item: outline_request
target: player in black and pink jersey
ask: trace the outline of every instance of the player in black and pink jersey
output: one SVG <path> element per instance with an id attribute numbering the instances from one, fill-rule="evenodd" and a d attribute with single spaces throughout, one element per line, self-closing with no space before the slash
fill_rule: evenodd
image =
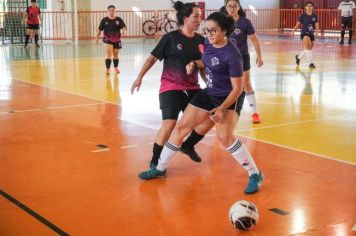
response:
<path id="1" fill-rule="evenodd" d="M 113 61 L 115 73 L 117 74 L 120 73 L 118 66 L 119 64 L 119 51 L 122 47 L 121 38 L 122 30 L 126 30 L 126 26 L 124 22 L 120 17 L 116 16 L 115 6 L 112 5 L 108 6 L 108 16 L 102 19 L 98 28 L 96 38 L 96 42 L 100 41 L 99 40 L 99 36 L 103 30 L 103 41 L 106 45 L 106 58 L 105 62 L 106 68 L 106 74 L 110 74 L 111 61 Z"/>
<path id="2" fill-rule="evenodd" d="M 141 86 L 144 76 L 151 67 L 155 64 L 157 60 L 164 60 L 159 93 L 160 108 L 162 112 L 162 121 L 161 126 L 156 135 L 153 147 L 153 153 L 149 168 L 154 169 L 158 162 L 162 150 L 165 143 L 171 134 L 176 124 L 180 112 L 184 111 L 189 101 L 201 90 L 198 81 L 198 71 L 197 67 L 189 76 L 186 71 L 186 65 L 194 61 L 194 63 L 201 64 L 201 57 L 205 38 L 196 32 L 199 28 L 201 21 L 202 13 L 199 7 L 193 3 L 183 3 L 178 1 L 173 5 L 177 12 L 177 18 L 180 29 L 168 33 L 163 36 L 146 61 L 131 88 L 131 93 L 134 93 L 135 89 L 139 90 Z M 200 141 L 209 130 L 213 124 L 209 122 L 200 126 L 193 130 L 182 146 L 180 151 L 188 155 L 194 162 L 200 162 L 201 159 L 194 149 L 194 145 Z"/>
<path id="3" fill-rule="evenodd" d="M 27 21 L 27 26 L 25 38 L 25 47 L 28 45 L 29 39 L 31 35 L 34 35 L 36 48 L 37 47 L 39 47 L 38 41 L 39 39 L 38 30 L 39 32 L 39 26 L 41 22 L 41 12 L 39 8 L 36 4 L 36 0 L 31 0 L 31 6 L 28 7 L 24 15 L 24 21 Z"/>

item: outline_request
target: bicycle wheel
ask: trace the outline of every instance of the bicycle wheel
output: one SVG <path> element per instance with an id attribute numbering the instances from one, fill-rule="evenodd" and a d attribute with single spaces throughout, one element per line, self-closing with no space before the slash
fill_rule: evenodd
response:
<path id="1" fill-rule="evenodd" d="M 166 33 L 173 31 L 178 29 L 178 23 L 176 21 L 172 20 L 168 20 L 166 24 L 164 25 L 164 29 Z"/>
<path id="2" fill-rule="evenodd" d="M 154 21 L 150 20 L 148 20 L 144 22 L 142 26 L 143 33 L 148 36 L 150 36 L 154 35 L 157 31 L 157 27 Z"/>

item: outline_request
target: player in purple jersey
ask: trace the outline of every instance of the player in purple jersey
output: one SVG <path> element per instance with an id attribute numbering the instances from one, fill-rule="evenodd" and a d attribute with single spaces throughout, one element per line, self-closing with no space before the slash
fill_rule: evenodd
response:
<path id="1" fill-rule="evenodd" d="M 191 100 L 181 118 L 177 124 L 169 140 L 165 145 L 161 154 L 157 167 L 140 173 L 139 177 L 146 180 L 161 177 L 166 177 L 166 171 L 169 162 L 179 149 L 183 139 L 192 130 L 198 125 L 207 121 L 214 122 L 216 126 L 217 137 L 221 143 L 226 149 L 240 164 L 249 174 L 249 182 L 245 190 L 245 194 L 251 194 L 258 191 L 263 180 L 263 174 L 257 167 L 253 159 L 245 145 L 234 136 L 234 129 L 238 121 L 239 115 L 243 104 L 244 96 L 240 96 L 243 92 L 243 84 L 242 80 L 243 72 L 243 59 L 235 43 L 229 40 L 229 35 L 234 31 L 234 23 L 232 18 L 221 12 L 215 12 L 207 17 L 204 31 L 206 32 L 208 39 L 205 44 L 205 51 L 202 57 L 207 80 L 207 88 L 201 91 Z"/>
<path id="2" fill-rule="evenodd" d="M 126 26 L 124 22 L 121 18 L 116 16 L 115 10 L 115 6 L 111 5 L 108 8 L 108 16 L 102 19 L 98 28 L 96 38 L 96 42 L 99 42 L 99 37 L 102 31 L 104 31 L 103 41 L 106 45 L 106 58 L 105 62 L 106 68 L 106 75 L 110 74 L 111 60 L 114 64 L 114 69 L 116 74 L 120 73 L 118 66 L 119 62 L 119 51 L 122 47 L 121 40 L 121 35 L 123 30 L 126 30 Z"/>
<path id="3" fill-rule="evenodd" d="M 304 49 L 300 54 L 295 56 L 297 66 L 299 66 L 300 62 L 301 59 L 305 56 L 307 59 L 309 64 L 309 68 L 312 69 L 316 68 L 312 58 L 312 49 L 314 45 L 315 38 L 318 36 L 319 26 L 318 20 L 318 16 L 313 12 L 314 6 L 312 2 L 309 1 L 305 3 L 305 12 L 300 16 L 298 21 L 294 28 L 293 27 L 292 35 L 290 36 L 294 37 L 294 33 L 301 25 L 301 37 Z"/>
<path id="4" fill-rule="evenodd" d="M 177 19 L 181 29 L 170 32 L 164 35 L 146 60 L 137 78 L 133 83 L 131 89 L 132 95 L 135 90 L 139 91 L 144 76 L 155 63 L 158 60 L 164 60 L 160 89 L 159 94 L 160 108 L 162 112 L 162 121 L 161 126 L 156 135 L 150 167 L 154 169 L 157 165 L 163 146 L 171 134 L 177 122 L 179 113 L 185 109 L 188 103 L 194 95 L 200 91 L 200 87 L 198 81 L 198 68 L 190 76 L 186 72 L 186 65 L 191 62 L 200 63 L 202 51 L 204 44 L 204 37 L 196 33 L 200 25 L 202 13 L 199 7 L 193 3 L 183 3 L 179 1 L 173 6 L 177 11 Z M 188 155 L 194 162 L 200 162 L 201 159 L 194 149 L 195 144 L 199 142 L 210 129 L 213 125 L 209 121 L 193 130 L 182 146 L 180 151 Z"/>
<path id="5" fill-rule="evenodd" d="M 256 52 L 256 65 L 260 68 L 263 64 L 262 56 L 259 41 L 256 34 L 253 26 L 250 20 L 246 18 L 246 14 L 243 9 L 241 5 L 239 0 L 225 0 L 225 10 L 223 9 L 220 11 L 226 12 L 234 19 L 235 25 L 235 29 L 230 37 L 236 40 L 237 45 L 242 55 L 243 59 L 243 80 L 244 90 L 246 93 L 246 97 L 249 104 L 252 109 L 253 113 L 251 117 L 253 123 L 260 123 L 261 119 L 257 109 L 256 97 L 250 79 L 250 55 L 249 55 L 247 39 L 249 38 L 251 40 Z"/>

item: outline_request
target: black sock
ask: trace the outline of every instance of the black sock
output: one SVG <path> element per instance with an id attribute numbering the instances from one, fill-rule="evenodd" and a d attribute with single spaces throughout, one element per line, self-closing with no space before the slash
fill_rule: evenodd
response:
<path id="1" fill-rule="evenodd" d="M 30 37 L 30 35 L 25 35 L 25 45 L 27 45 Z"/>
<path id="2" fill-rule="evenodd" d="M 154 143 L 153 148 L 153 155 L 151 161 L 152 164 L 157 165 L 158 163 L 158 161 L 160 157 L 160 155 L 163 149 L 163 146 L 161 146 L 156 143 Z"/>
<path id="3" fill-rule="evenodd" d="M 37 34 L 35 34 L 35 44 L 38 45 L 38 43 L 39 35 Z"/>
<path id="4" fill-rule="evenodd" d="M 106 68 L 106 69 L 110 69 L 111 63 L 111 59 L 107 59 L 105 60 Z"/>
<path id="5" fill-rule="evenodd" d="M 343 29 L 341 32 L 341 42 L 345 41 L 344 40 L 345 31 Z"/>
<path id="6" fill-rule="evenodd" d="M 352 40 L 352 37 L 353 31 L 351 30 L 349 30 L 349 42 L 353 41 Z"/>
<path id="7" fill-rule="evenodd" d="M 117 68 L 119 63 L 119 59 L 113 59 L 114 67 Z"/>
<path id="8" fill-rule="evenodd" d="M 197 131 L 193 130 L 187 139 L 182 143 L 182 147 L 186 148 L 190 148 L 190 149 L 192 148 L 200 141 L 204 138 L 204 135 L 201 135 L 195 132 Z"/>

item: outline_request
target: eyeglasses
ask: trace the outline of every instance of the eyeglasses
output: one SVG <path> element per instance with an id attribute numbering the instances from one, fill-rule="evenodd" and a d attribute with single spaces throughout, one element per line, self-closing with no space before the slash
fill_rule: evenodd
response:
<path id="1" fill-rule="evenodd" d="M 213 29 L 203 28 L 203 30 L 206 35 L 211 34 L 209 35 L 214 36 L 216 34 L 217 30 L 218 29 Z"/>
<path id="2" fill-rule="evenodd" d="M 236 9 L 240 6 L 236 5 L 227 5 L 226 8 L 229 9 Z"/>

